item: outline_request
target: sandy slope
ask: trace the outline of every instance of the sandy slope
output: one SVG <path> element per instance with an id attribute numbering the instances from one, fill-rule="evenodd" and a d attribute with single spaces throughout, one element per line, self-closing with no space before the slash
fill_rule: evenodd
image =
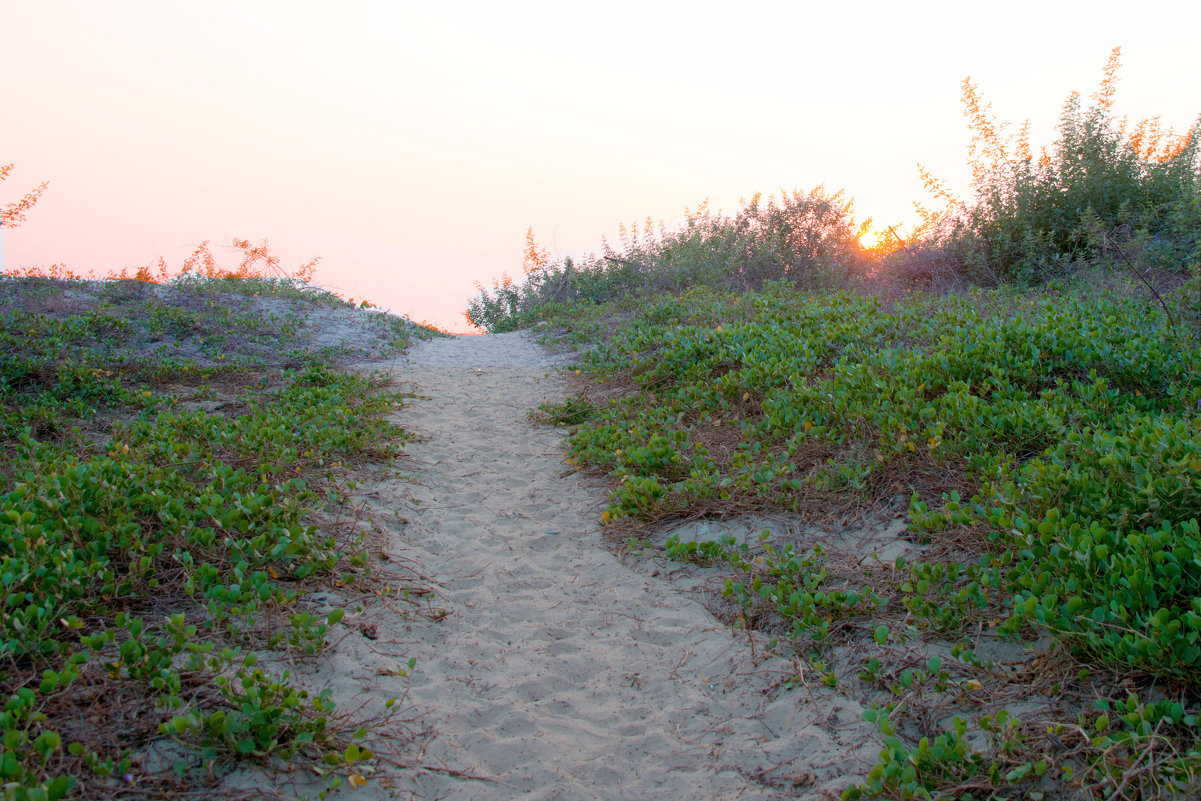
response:
<path id="1" fill-rule="evenodd" d="M 380 524 L 390 526 L 394 559 L 414 560 L 437 588 L 437 605 L 451 612 L 440 621 L 367 610 L 374 640 L 349 635 L 333 650 L 329 675 L 341 708 L 372 707 L 403 689 L 403 679 L 382 675 L 410 655 L 418 660 L 407 701 L 431 733 L 420 745 L 419 762 L 445 771 L 409 771 L 389 789 L 374 781 L 358 793 L 366 797 L 590 799 L 751 799 L 828 796 L 873 762 L 879 745 L 859 720 L 861 710 L 853 701 L 823 690 L 786 690 L 776 685 L 792 672 L 791 664 L 753 654 L 747 640 L 714 619 L 697 600 L 662 579 L 626 568 L 604 547 L 598 526 L 604 491 L 564 469 L 562 432 L 529 422 L 528 412 L 544 400 L 562 398 L 565 381 L 552 369 L 557 359 L 521 333 L 424 342 L 392 369 L 403 388 L 424 396 L 399 412 L 396 420 L 424 437 L 406 448 L 416 485 L 393 481 L 369 487 L 364 492 Z"/>

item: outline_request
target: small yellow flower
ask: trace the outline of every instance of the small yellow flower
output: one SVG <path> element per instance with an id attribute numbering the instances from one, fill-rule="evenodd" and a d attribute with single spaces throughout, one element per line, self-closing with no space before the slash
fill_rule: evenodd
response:
<path id="1" fill-rule="evenodd" d="M 611 514 L 609 510 L 606 510 L 602 515 L 602 522 L 608 522 L 611 518 Z"/>
<path id="2" fill-rule="evenodd" d="M 806 421 L 803 426 L 804 430 L 806 431 L 810 430 L 813 426 L 812 422 L 808 421 Z"/>

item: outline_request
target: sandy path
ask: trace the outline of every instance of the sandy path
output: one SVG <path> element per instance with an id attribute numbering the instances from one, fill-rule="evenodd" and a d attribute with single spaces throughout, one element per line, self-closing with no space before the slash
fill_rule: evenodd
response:
<path id="1" fill-rule="evenodd" d="M 471 781 L 446 773 L 412 773 L 390 791 L 391 795 L 452 799 L 582 799 L 595 798 L 750 799 L 820 796 L 845 784 L 848 771 L 861 773 L 878 748 L 865 732 L 856 703 L 823 690 L 785 690 L 772 685 L 791 673 L 788 662 L 753 656 L 745 638 L 737 638 L 695 600 L 664 581 L 629 569 L 604 548 L 598 526 L 604 493 L 564 470 L 562 431 L 530 423 L 527 413 L 543 400 L 563 398 L 564 380 L 551 369 L 557 359 L 521 333 L 423 342 L 393 371 L 403 387 L 425 396 L 398 412 L 397 421 L 424 438 L 407 447 L 414 484 L 376 485 L 369 494 L 381 524 L 400 509 L 394 553 L 417 563 L 438 589 L 437 604 L 452 613 L 439 621 L 371 616 L 379 637 L 369 650 L 348 640 L 332 655 L 337 695 L 394 694 L 397 680 L 379 678 L 381 661 L 411 655 L 418 659 L 407 700 L 431 731 L 420 761 L 493 780 Z"/>

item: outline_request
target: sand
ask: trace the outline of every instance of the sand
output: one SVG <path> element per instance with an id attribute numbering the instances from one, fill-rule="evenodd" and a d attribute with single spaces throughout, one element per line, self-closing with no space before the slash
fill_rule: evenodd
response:
<path id="1" fill-rule="evenodd" d="M 415 721 L 396 732 L 407 768 L 384 780 L 372 774 L 353 797 L 457 799 L 718 799 L 831 798 L 873 764 L 881 745 L 855 702 L 810 680 L 798 689 L 783 686 L 798 664 L 762 652 L 747 635 L 715 620 L 696 593 L 664 571 L 628 567 L 605 546 L 600 527 L 605 487 L 571 470 L 563 458 L 565 432 L 529 420 L 539 402 L 565 398 L 566 380 L 556 366 L 571 358 L 542 349 L 525 333 L 423 341 L 390 369 L 402 389 L 420 394 L 394 418 L 422 438 L 408 445 L 402 469 L 412 481 L 391 478 L 361 487 L 360 497 L 384 531 L 392 563 L 415 565 L 435 592 L 428 600 L 439 615 L 400 614 L 400 605 L 368 604 L 345 620 L 350 632 L 333 646 L 320 672 L 342 709 L 378 710 L 386 697 L 404 695 L 405 716 Z M 417 658 L 411 677 L 394 675 L 409 657 Z"/>

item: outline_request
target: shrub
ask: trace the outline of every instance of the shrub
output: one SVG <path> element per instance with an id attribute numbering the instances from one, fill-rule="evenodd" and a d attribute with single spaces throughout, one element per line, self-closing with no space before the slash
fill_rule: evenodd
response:
<path id="1" fill-rule="evenodd" d="M 1115 48 L 1104 71 L 1104 81 L 1087 108 L 1075 92 L 1063 104 L 1055 145 L 1035 159 L 1030 147 L 1028 122 L 1016 137 L 1002 137 L 1005 126 L 993 118 L 971 78 L 964 79 L 962 99 L 973 136 L 968 158 L 973 174 L 973 201 L 962 203 L 924 169 L 927 188 L 947 205 L 941 214 L 919 207 L 926 220 L 912 246 L 899 252 L 895 261 L 898 269 L 924 271 L 918 264 L 930 264 L 932 251 L 952 261 L 957 271 L 976 281 L 996 282 L 1044 280 L 1073 262 L 1113 258 L 1116 247 L 1135 251 L 1143 265 L 1180 271 L 1197 258 L 1201 244 L 1201 121 L 1181 137 L 1163 130 L 1157 117 L 1131 126 L 1125 118 L 1116 117 L 1113 110 L 1120 50 Z"/>
<path id="2" fill-rule="evenodd" d="M 695 212 L 688 212 L 686 222 L 678 228 L 654 227 L 649 219 L 643 229 L 621 227 L 621 247 L 575 260 L 568 258 L 553 262 L 531 258 L 538 253 L 528 233 L 525 282 L 518 284 L 506 274 L 489 290 L 477 284 L 478 294 L 470 301 L 466 316 L 472 324 L 495 333 L 527 326 L 578 304 L 593 304 L 643 297 L 704 286 L 723 290 L 760 288 L 770 281 L 783 280 L 810 286 L 837 284 L 865 258 L 857 237 L 865 228 L 856 228 L 851 201 L 840 192 L 827 196 L 820 186 L 807 194 L 797 191 L 764 201 L 758 194 L 733 216 L 711 211 L 705 203 Z"/>

